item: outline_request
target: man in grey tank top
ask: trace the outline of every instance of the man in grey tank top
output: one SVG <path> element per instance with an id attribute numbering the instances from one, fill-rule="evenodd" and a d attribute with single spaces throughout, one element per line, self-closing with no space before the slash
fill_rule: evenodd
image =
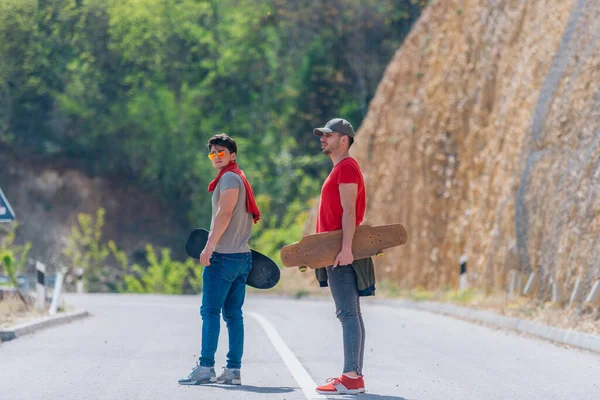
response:
<path id="1" fill-rule="evenodd" d="M 246 210 L 246 191 L 242 180 L 240 176 L 233 172 L 226 172 L 220 179 L 212 196 L 212 210 L 211 231 L 213 231 L 216 215 L 219 209 L 219 202 L 221 199 L 221 192 L 230 189 L 238 190 L 238 197 L 232 212 L 231 219 L 227 228 L 214 248 L 215 252 L 226 254 L 250 252 L 248 241 L 252 233 L 252 215 Z"/>
<path id="2" fill-rule="evenodd" d="M 232 138 L 224 134 L 214 136 L 208 141 L 209 157 L 218 174 L 208 187 L 212 194 L 212 218 L 208 241 L 200 257 L 200 261 L 204 266 L 201 314 L 202 320 L 202 332 L 201 355 L 198 363 L 187 377 L 179 380 L 181 385 L 197 385 L 216 382 L 224 384 L 241 385 L 241 377 L 240 372 L 244 341 L 244 328 L 242 310 L 245 297 L 246 281 L 252 265 L 252 259 L 248 241 L 252 233 L 252 223 L 258 221 L 260 215 L 254 199 L 254 194 L 244 174 L 236 165 L 237 145 Z M 220 330 L 220 321 L 221 309 L 229 334 L 229 351 L 227 355 L 227 363 L 221 374 L 217 377 L 215 371 L 215 358 Z"/>

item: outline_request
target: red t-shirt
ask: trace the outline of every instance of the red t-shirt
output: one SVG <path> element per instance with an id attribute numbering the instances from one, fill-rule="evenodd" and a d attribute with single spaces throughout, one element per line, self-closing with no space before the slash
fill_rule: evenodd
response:
<path id="1" fill-rule="evenodd" d="M 347 157 L 338 163 L 333 169 L 322 186 L 316 230 L 317 233 L 326 232 L 342 229 L 342 219 L 343 211 L 339 189 L 339 184 L 358 184 L 356 204 L 356 226 L 360 225 L 364 217 L 366 205 L 366 196 L 363 177 L 358 163 L 352 157 Z"/>

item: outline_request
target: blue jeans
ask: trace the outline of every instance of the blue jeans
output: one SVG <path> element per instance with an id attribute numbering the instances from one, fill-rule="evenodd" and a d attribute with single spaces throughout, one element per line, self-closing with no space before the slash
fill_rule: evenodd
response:
<path id="1" fill-rule="evenodd" d="M 217 348 L 220 331 L 220 320 L 221 310 L 223 310 L 223 317 L 227 325 L 229 336 L 229 351 L 227 355 L 227 368 L 241 368 L 241 361 L 243 353 L 244 337 L 244 330 L 242 308 L 245 299 L 246 281 L 252 265 L 251 252 L 245 253 L 223 254 L 214 252 L 211 258 L 211 265 L 203 269 L 203 281 L 202 304 L 200 311 L 202 318 L 202 345 L 200 361 L 200 365 L 206 367 L 215 367 L 215 355 Z"/>

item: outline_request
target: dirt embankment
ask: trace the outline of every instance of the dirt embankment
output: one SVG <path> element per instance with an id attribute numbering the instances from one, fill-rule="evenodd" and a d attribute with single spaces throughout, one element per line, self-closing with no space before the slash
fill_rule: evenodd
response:
<path id="1" fill-rule="evenodd" d="M 546 293 L 555 281 L 569 293 L 576 278 L 582 278 L 587 290 L 600 275 L 599 263 L 600 196 L 597 190 L 600 176 L 600 2 L 576 0 L 527 1 L 437 0 L 426 10 L 387 68 L 351 151 L 364 169 L 368 193 L 367 224 L 402 222 L 409 230 L 409 242 L 377 259 L 379 278 L 392 278 L 405 288 L 420 285 L 430 288 L 458 285 L 459 257 L 467 254 L 470 279 L 480 287 L 502 287 L 508 270 L 515 268 L 524 273 L 537 272 L 540 286 Z"/>
<path id="2" fill-rule="evenodd" d="M 96 216 L 96 210 L 101 207 L 106 209 L 103 240 L 112 239 L 136 261 L 144 255 L 146 243 L 173 248 L 173 257 L 185 258 L 184 245 L 189 228 L 177 221 L 177 210 L 171 209 L 151 195 L 122 179 L 111 179 L 86 176 L 77 165 L 65 160 L 52 160 L 16 154 L 0 146 L 0 185 L 16 214 L 19 225 L 17 239 L 18 244 L 29 240 L 33 245 L 30 256 L 46 263 L 51 270 L 58 265 L 67 261 L 61 256 L 72 227 L 77 223 L 77 215 L 82 212 Z"/>

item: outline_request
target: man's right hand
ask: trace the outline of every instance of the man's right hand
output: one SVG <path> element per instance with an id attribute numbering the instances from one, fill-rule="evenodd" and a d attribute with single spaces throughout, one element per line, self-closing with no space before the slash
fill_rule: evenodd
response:
<path id="1" fill-rule="evenodd" d="M 209 243 L 207 243 L 200 256 L 200 263 L 204 266 L 210 266 L 210 260 L 212 255 L 214 251 L 215 246 Z"/>
<path id="2" fill-rule="evenodd" d="M 351 248 L 349 249 L 342 249 L 342 250 L 336 257 L 333 265 L 333 269 L 340 265 L 344 266 L 345 265 L 350 265 L 353 263 L 354 259 Z"/>

